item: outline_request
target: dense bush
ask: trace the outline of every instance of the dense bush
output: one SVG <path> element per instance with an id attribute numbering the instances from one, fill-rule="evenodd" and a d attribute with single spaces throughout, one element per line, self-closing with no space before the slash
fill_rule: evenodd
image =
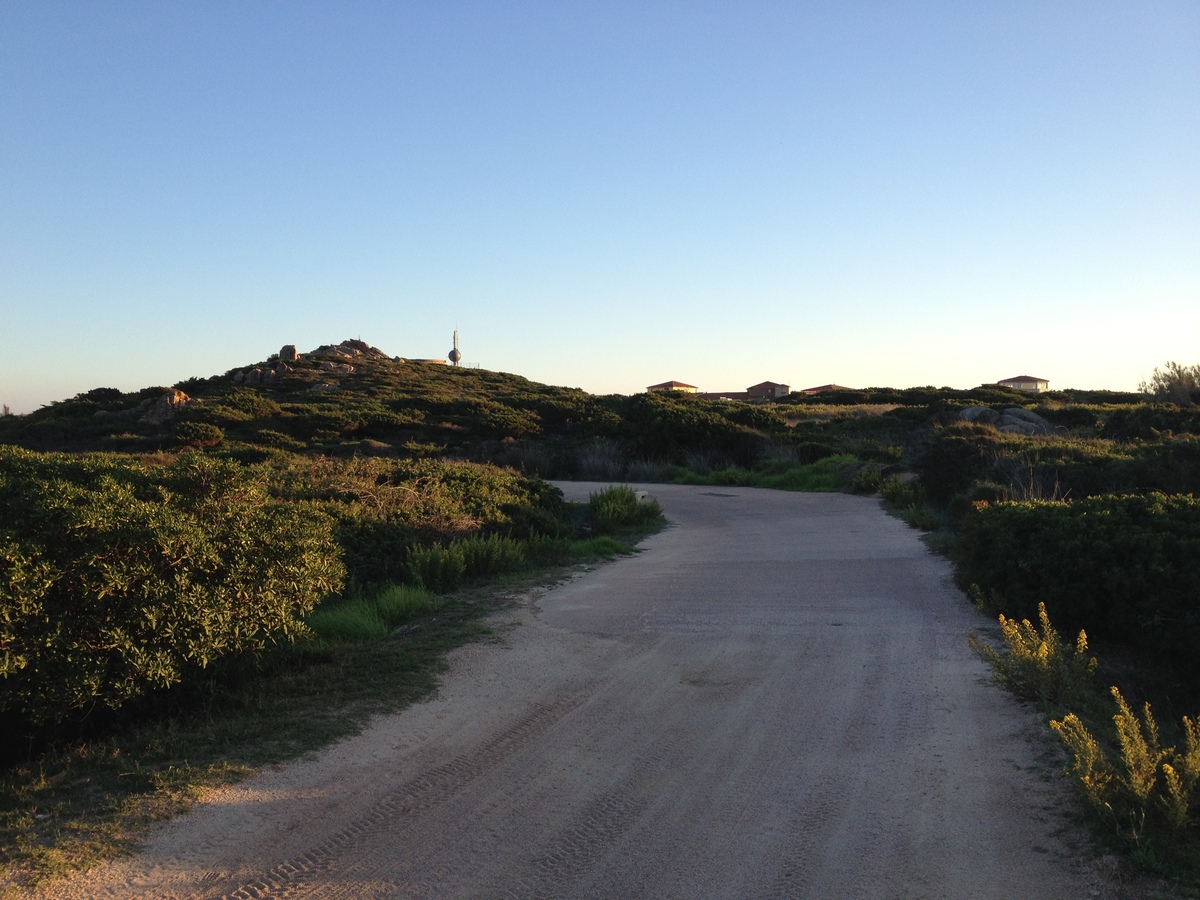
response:
<path id="1" fill-rule="evenodd" d="M 701 451 L 719 456 L 736 465 L 750 467 L 767 448 L 767 438 L 762 428 L 742 424 L 738 418 L 756 422 L 760 426 L 770 425 L 782 430 L 784 421 L 772 411 L 768 413 L 755 412 L 744 404 L 707 402 L 672 393 L 636 394 L 622 399 L 618 409 L 623 421 L 619 437 L 632 457 L 656 458 L 679 464 L 685 463 L 688 451 Z"/>
<path id="2" fill-rule="evenodd" d="M 224 431 L 219 427 L 208 422 L 185 421 L 178 424 L 175 430 L 176 442 L 181 446 L 198 448 L 215 446 L 224 439 Z"/>
<path id="3" fill-rule="evenodd" d="M 1106 496 L 1068 502 L 1031 502 L 982 505 L 966 520 L 959 547 L 962 581 L 980 586 L 1010 616 L 1027 618 L 1036 615 L 1039 601 L 1054 609 L 1056 618 L 1070 630 L 1085 629 L 1094 637 L 1126 643 L 1155 656 L 1195 682 L 1194 653 L 1200 639 L 1200 498 L 1154 494 L 1147 496 Z"/>
<path id="4" fill-rule="evenodd" d="M 44 456 L 0 446 L 0 709 L 34 723 L 60 721 L 98 705 L 115 708 L 153 689 L 175 684 L 220 658 L 292 640 L 303 632 L 302 617 L 326 594 L 341 587 L 343 571 L 332 537 L 329 518 L 309 505 L 273 502 L 260 479 L 233 464 L 190 453 L 169 467 L 156 469 L 111 456 Z"/>
<path id="5" fill-rule="evenodd" d="M 600 533 L 610 533 L 629 528 L 643 528 L 655 525 L 663 521 L 663 513 L 661 505 L 656 501 L 648 499 L 640 499 L 635 491 L 627 486 L 609 486 L 599 491 L 591 493 L 589 497 L 589 509 L 595 530 Z"/>
<path id="6" fill-rule="evenodd" d="M 1179 407 L 1171 404 L 1155 404 L 1121 408 L 1109 414 L 1100 432 L 1102 436 L 1122 440 L 1143 440 L 1154 439 L 1165 433 L 1200 435 L 1200 406 Z"/>

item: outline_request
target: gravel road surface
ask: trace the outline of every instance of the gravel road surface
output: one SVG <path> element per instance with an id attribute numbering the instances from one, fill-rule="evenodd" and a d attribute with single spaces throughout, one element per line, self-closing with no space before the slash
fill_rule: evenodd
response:
<path id="1" fill-rule="evenodd" d="M 458 650 L 437 698 L 375 722 L 366 732 L 319 755 L 215 793 L 184 817 L 153 829 L 142 852 L 53 887 L 49 896 L 64 898 L 644 897 L 1058 898 L 1116 896 L 1081 849 L 1086 843 L 1062 814 L 1065 784 L 1051 776 L 1035 715 L 986 682 L 986 670 L 967 648 L 966 633 L 986 623 L 951 584 L 947 563 L 927 552 L 915 532 L 882 512 L 877 501 L 845 495 L 658 485 L 647 488 L 662 502 L 674 526 L 645 542 L 645 553 L 590 571 L 495 618 L 500 640 Z M 563 484 L 570 498 L 585 499 L 593 484 Z"/>

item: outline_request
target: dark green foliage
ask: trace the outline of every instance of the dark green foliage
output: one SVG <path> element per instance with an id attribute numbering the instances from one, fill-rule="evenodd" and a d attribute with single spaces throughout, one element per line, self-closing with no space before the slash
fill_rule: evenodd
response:
<path id="1" fill-rule="evenodd" d="M 766 448 L 767 440 L 762 430 L 739 422 L 743 419 L 783 430 L 782 420 L 772 412 L 765 415 L 744 404 L 699 401 L 687 395 L 670 392 L 637 394 L 621 399 L 617 406 L 623 422 L 619 435 L 631 455 L 647 458 L 659 458 L 679 464 L 685 462 L 688 450 L 700 450 L 721 456 L 733 464 L 748 467 L 760 457 Z"/>
<path id="2" fill-rule="evenodd" d="M 1103 437 L 1121 440 L 1148 440 L 1157 438 L 1163 434 L 1200 434 L 1200 406 L 1180 407 L 1168 404 L 1155 404 L 1118 409 L 1109 414 L 1100 432 Z"/>
<path id="3" fill-rule="evenodd" d="M 245 387 L 234 387 L 226 392 L 220 397 L 220 401 L 223 405 L 248 415 L 254 419 L 267 418 L 279 415 L 281 411 L 280 404 L 256 389 Z"/>
<path id="4" fill-rule="evenodd" d="M 185 421 L 179 423 L 175 429 L 175 438 L 178 446 L 199 448 L 216 446 L 224 439 L 224 432 L 220 427 L 206 422 Z"/>
<path id="5" fill-rule="evenodd" d="M 343 549 L 343 559 L 350 582 L 356 585 L 365 585 L 403 581 L 408 573 L 408 550 L 418 535 L 416 526 L 400 519 L 374 517 L 367 514 L 347 511 L 337 519 L 334 531 L 335 540 Z"/>
<path id="6" fill-rule="evenodd" d="M 980 586 L 1011 617 L 1034 618 L 1039 601 L 1055 611 L 1055 618 L 1070 631 L 1085 629 L 1093 637 L 1126 644 L 1155 657 L 1195 683 L 1200 680 L 1194 666 L 1195 648 L 1200 640 L 1200 498 L 1153 494 L 1146 496 L 1106 496 L 1068 502 L 1037 501 L 983 505 L 965 520 L 959 550 L 962 581 Z"/>
<path id="7" fill-rule="evenodd" d="M 34 722 L 54 722 L 83 713 L 94 704 L 115 708 L 152 690 L 172 685 L 223 657 L 293 640 L 303 632 L 301 618 L 322 596 L 340 588 L 343 573 L 327 516 L 308 505 L 272 502 L 261 479 L 232 464 L 195 454 L 185 455 L 171 467 L 157 469 L 114 457 L 43 456 L 0 446 L 0 677 L 4 682 L 0 710 Z"/>

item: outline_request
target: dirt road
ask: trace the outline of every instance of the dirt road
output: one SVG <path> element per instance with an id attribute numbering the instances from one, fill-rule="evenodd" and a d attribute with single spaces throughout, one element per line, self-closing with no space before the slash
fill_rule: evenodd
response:
<path id="1" fill-rule="evenodd" d="M 409 897 L 814 897 L 1064 898 L 1109 895 L 1070 845 L 1079 839 L 1060 812 L 1064 786 L 1047 778 L 1034 716 L 984 681 L 985 669 L 966 648 L 966 633 L 984 622 L 950 583 L 948 565 L 928 553 L 912 531 L 865 498 L 724 488 L 654 487 L 675 526 L 649 540 L 642 555 L 600 568 L 519 607 L 495 622 L 503 641 L 460 650 L 437 699 L 376 722 L 367 732 L 320 755 L 216 794 L 185 817 L 155 830 L 142 853 L 55 888 L 53 897 L 268 897 L 311 898 Z M 591 485 L 563 485 L 584 500 Z"/>

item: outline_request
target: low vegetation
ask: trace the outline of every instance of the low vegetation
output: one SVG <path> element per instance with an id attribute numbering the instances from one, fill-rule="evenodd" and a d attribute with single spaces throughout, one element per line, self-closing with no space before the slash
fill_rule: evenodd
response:
<path id="1" fill-rule="evenodd" d="M 26 415 L 0 415 L 0 752 L 9 766 L 0 799 L 0 825 L 8 865 L 45 873 L 69 865 L 203 788 L 357 727 L 366 714 L 427 691 L 443 649 L 478 635 L 491 588 L 583 559 L 611 558 L 664 520 L 630 485 L 657 482 L 874 494 L 956 561 L 961 584 L 1002 620 L 1007 654 L 977 643 L 1004 683 L 1049 708 L 1101 819 L 1148 865 L 1197 882 L 1194 713 L 1200 706 L 1200 678 L 1193 659 L 1200 628 L 1200 367 L 1167 363 L 1135 393 L 1075 390 L 1032 395 L 990 385 L 968 390 L 934 388 L 841 390 L 754 403 L 714 401 L 676 393 L 602 397 L 495 372 L 408 363 L 371 353 L 348 360 L 307 355 L 287 368 L 273 358 L 244 368 L 278 373 L 253 385 L 231 373 L 176 384 L 191 400 L 170 418 L 152 415 L 166 387 L 128 393 L 101 387 Z M 1032 436 L 962 418 L 968 406 L 1036 413 L 1047 427 Z M 614 484 L 584 505 L 569 505 L 545 478 L 577 478 Z M 1065 643 L 1050 626 L 1046 608 L 1079 640 Z M 1182 727 L 1157 729 L 1148 702 Z M 379 671 L 379 687 L 341 680 Z M 257 721 L 285 723 L 272 739 Z M 1120 684 L 1117 693 L 1098 692 L 1095 683 Z"/>
<path id="2" fill-rule="evenodd" d="M 1142 866 L 1176 877 L 1185 887 L 1200 888 L 1200 874 L 1194 865 L 1200 844 L 1200 724 L 1184 715 L 1169 737 L 1160 731 L 1149 702 L 1143 702 L 1141 716 L 1133 710 L 1117 686 L 1110 687 L 1106 698 L 1096 686 L 1097 660 L 1087 656 L 1087 638 L 1081 631 L 1072 650 L 1065 646 L 1052 626 L 1044 604 L 1039 606 L 1039 625 L 999 617 L 1004 647 L 999 649 L 972 633 L 971 645 L 992 668 L 997 681 L 1021 697 L 1039 702 L 1069 755 L 1071 777 L 1103 828 L 1102 839 L 1127 851 Z"/>
<path id="3" fill-rule="evenodd" d="M 1097 666 L 1097 659 L 1089 656 L 1086 632 L 1080 630 L 1072 648 L 1067 648 L 1051 623 L 1044 604 L 1038 604 L 1038 627 L 1027 619 L 1019 621 L 999 615 L 999 625 L 1008 652 L 1002 653 L 973 633 L 969 637 L 969 644 L 992 668 L 998 682 L 1021 698 L 1056 705 L 1066 705 L 1088 695 Z"/>

